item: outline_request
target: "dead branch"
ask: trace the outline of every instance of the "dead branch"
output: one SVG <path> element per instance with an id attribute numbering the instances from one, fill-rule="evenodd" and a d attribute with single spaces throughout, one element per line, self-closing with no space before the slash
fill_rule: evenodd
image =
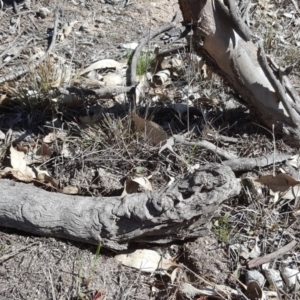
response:
<path id="1" fill-rule="evenodd" d="M 136 76 L 137 62 L 143 49 L 147 44 L 150 40 L 164 32 L 169 30 L 175 27 L 179 20 L 180 15 L 178 12 L 173 18 L 172 22 L 161 27 L 152 32 L 148 33 L 147 34 L 140 42 L 136 49 L 135 50 L 131 60 L 131 63 L 129 73 L 130 74 L 129 85 L 137 85 Z"/>
<path id="2" fill-rule="evenodd" d="M 12 258 L 21 252 L 26 250 L 27 249 L 35 245 L 39 244 L 39 242 L 35 242 L 33 243 L 28 245 L 20 248 L 16 250 L 11 253 L 4 255 L 0 257 L 0 264 L 1 264 L 6 261 Z"/>
<path id="3" fill-rule="evenodd" d="M 172 185 L 157 191 L 126 195 L 124 198 L 116 197 L 97 198 L 67 195 L 47 192 L 32 185 L 5 180 L 0 180 L 0 188 L 2 192 L 0 200 L 0 225 L 6 227 L 10 227 L 40 235 L 63 238 L 95 244 L 101 242 L 104 247 L 116 250 L 126 249 L 129 242 L 165 243 L 177 240 L 183 240 L 205 235 L 209 232 L 210 220 L 225 200 L 238 194 L 240 190 L 240 185 L 230 168 L 219 164 L 208 164 L 185 178 L 177 181 Z"/>
<path id="4" fill-rule="evenodd" d="M 174 139 L 178 142 L 185 145 L 192 146 L 198 146 L 198 147 L 206 149 L 228 160 L 236 159 L 238 157 L 233 154 L 231 154 L 226 151 L 207 141 L 202 141 L 192 142 L 185 139 L 185 137 L 178 135 L 173 135 Z"/>
<path id="5" fill-rule="evenodd" d="M 252 170 L 257 167 L 264 167 L 270 165 L 274 163 L 274 154 L 271 154 L 263 156 L 254 158 L 241 158 L 224 161 L 223 160 L 223 164 L 230 167 L 234 172 L 243 171 L 248 171 Z M 288 160 L 291 156 L 292 155 L 282 154 L 276 154 L 275 159 L 275 163 L 279 163 Z"/>
<path id="6" fill-rule="evenodd" d="M 59 88 L 61 89 L 59 89 L 61 93 L 66 95 L 74 93 L 75 95 L 88 96 L 96 96 L 94 95 L 103 96 L 108 96 L 125 93 L 132 93 L 134 92 L 135 86 L 126 86 L 128 87 L 120 86 L 115 86 L 113 87 L 109 87 L 97 89 L 95 90 L 82 88 L 74 87 L 69 87 L 65 89 Z"/>
<path id="7" fill-rule="evenodd" d="M 293 240 L 288 244 L 272 253 L 269 254 L 262 257 L 251 259 L 247 264 L 249 268 L 253 268 L 260 265 L 270 262 L 272 260 L 276 259 L 281 256 L 287 253 L 288 252 L 297 245 L 297 241 Z"/>
<path id="8" fill-rule="evenodd" d="M 271 129 L 274 125 L 276 133 L 280 134 L 286 142 L 292 145 L 300 145 L 300 98 L 297 92 L 293 88 L 288 79 L 287 76 L 291 69 L 290 67 L 283 69 L 271 67 L 265 55 L 261 46 L 257 47 L 251 39 L 251 32 L 238 14 L 233 0 L 208 0 L 204 1 L 184 0 L 179 0 L 180 7 L 184 18 L 184 22 L 192 26 L 193 33 L 192 46 L 196 53 L 205 57 L 236 91 L 246 101 L 253 114 L 266 126 Z"/>

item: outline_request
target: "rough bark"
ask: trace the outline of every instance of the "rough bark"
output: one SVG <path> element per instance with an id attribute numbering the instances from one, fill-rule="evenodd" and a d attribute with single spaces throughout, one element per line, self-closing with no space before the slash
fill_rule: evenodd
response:
<path id="1" fill-rule="evenodd" d="M 293 88 L 287 76 L 291 68 L 282 69 L 278 67 L 274 61 L 266 56 L 261 46 L 256 46 L 252 40 L 252 35 L 250 30 L 247 26 L 241 19 L 237 11 L 233 0 L 179 0 L 180 7 L 182 12 L 185 24 L 191 24 L 193 31 L 192 46 L 198 54 L 203 55 L 215 65 L 220 72 L 240 95 L 248 102 L 250 108 L 255 116 L 258 117 L 263 124 L 270 128 L 274 123 L 276 132 L 282 134 L 285 140 L 291 144 L 300 145 L 300 97 Z"/>
<path id="2" fill-rule="evenodd" d="M 123 199 L 119 197 L 93 198 L 67 195 L 47 192 L 32 185 L 5 180 L 0 180 L 1 197 L 0 202 L 0 226 L 11 227 L 35 234 L 63 238 L 95 244 L 101 242 L 104 247 L 115 250 L 127 249 L 129 242 L 145 242 L 162 243 L 202 236 L 209 232 L 211 218 L 220 207 L 222 202 L 229 198 L 238 194 L 240 190 L 240 185 L 229 167 L 216 164 L 210 164 L 183 179 L 179 180 L 172 185 L 157 191 L 127 195 Z"/>

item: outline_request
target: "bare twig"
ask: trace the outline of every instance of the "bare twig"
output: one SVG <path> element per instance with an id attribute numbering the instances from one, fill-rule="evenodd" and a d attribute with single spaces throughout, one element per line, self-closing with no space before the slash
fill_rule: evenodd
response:
<path id="1" fill-rule="evenodd" d="M 224 1 L 226 5 L 226 7 L 221 0 L 216 0 L 218 1 L 214 1 L 219 8 L 226 16 L 228 21 L 232 26 L 235 31 L 246 41 L 250 41 L 252 37 L 252 33 L 248 26 L 246 25 L 238 13 L 236 7 L 234 0 L 228 0 Z"/>
<path id="2" fill-rule="evenodd" d="M 166 31 L 171 29 L 176 26 L 176 25 L 179 20 L 179 13 L 177 13 L 174 17 L 171 23 L 165 25 L 152 32 L 151 32 L 145 37 L 141 40 L 134 53 L 132 57 L 130 68 L 130 77 L 129 84 L 131 85 L 135 85 L 137 84 L 136 79 L 136 74 L 137 62 L 142 50 L 143 50 L 144 46 L 152 39 L 158 35 Z"/>
<path id="3" fill-rule="evenodd" d="M 74 87 L 69 87 L 65 89 L 60 89 L 61 94 L 68 94 L 73 93 L 77 95 L 90 96 L 98 95 L 99 96 L 110 95 L 114 95 L 124 93 L 132 92 L 135 88 L 135 86 L 126 86 L 128 87 L 120 86 L 116 86 L 112 87 L 107 87 L 94 90 Z"/>
<path id="4" fill-rule="evenodd" d="M 13 57 L 9 60 L 0 65 L 0 69 L 1 69 L 6 65 L 9 63 L 11 63 L 14 59 L 18 58 L 20 54 L 23 50 L 27 48 L 27 45 L 34 39 L 32 38 L 28 40 L 27 40 L 24 46 L 15 53 Z"/>
<path id="5" fill-rule="evenodd" d="M 179 53 L 190 53 L 190 46 L 188 45 L 184 46 L 181 46 L 174 49 L 164 51 L 157 54 L 157 58 L 163 58 L 168 56 L 175 55 Z"/>
<path id="6" fill-rule="evenodd" d="M 207 141 L 205 141 L 191 142 L 185 139 L 185 137 L 178 135 L 173 135 L 174 139 L 178 142 L 185 145 L 194 146 L 198 146 L 198 147 L 206 149 L 214 153 L 215 153 L 221 157 L 222 157 L 229 160 L 235 159 L 238 157 L 233 154 L 231 154 L 226 151 Z"/>
<path id="7" fill-rule="evenodd" d="M 30 247 L 35 245 L 39 243 L 40 242 L 35 242 L 27 246 L 22 247 L 19 249 L 11 253 L 4 255 L 0 257 L 0 263 L 2 263 L 12 258 L 21 252 L 29 248 Z"/>
<path id="8" fill-rule="evenodd" d="M 16 0 L 12 0 L 13 8 L 15 14 L 19 14 L 19 12 L 20 12 L 16 2 Z"/>
<path id="9" fill-rule="evenodd" d="M 279 97 L 279 99 L 282 103 L 294 124 L 300 124 L 299 119 L 299 114 L 296 114 L 293 106 L 295 106 L 293 102 L 293 105 L 290 100 L 287 96 L 285 92 L 284 88 L 278 79 L 277 79 L 268 63 L 264 50 L 261 44 L 259 44 L 258 52 L 258 56 L 262 67 L 269 79 L 273 87 L 277 93 Z"/>
<path id="10" fill-rule="evenodd" d="M 0 78 L 0 84 L 5 82 L 8 81 L 14 80 L 16 78 L 24 75 L 30 71 L 34 70 L 37 67 L 47 58 L 52 51 L 54 47 L 56 39 L 57 34 L 58 22 L 59 21 L 58 16 L 58 12 L 56 12 L 55 16 L 55 20 L 53 33 L 51 42 L 46 52 L 37 62 L 33 63 L 29 66 L 23 66 L 23 70 L 9 76 L 3 77 Z"/>
<path id="11" fill-rule="evenodd" d="M 223 164 L 230 167 L 233 171 L 237 172 L 238 171 L 246 171 L 251 170 L 256 167 L 263 167 L 276 163 L 282 162 L 287 160 L 292 156 L 285 154 L 276 154 L 276 155 L 275 159 L 273 154 L 263 156 L 254 158 L 243 158 L 233 159 L 225 161 L 223 161 Z"/>
<path id="12" fill-rule="evenodd" d="M 286 245 L 280 249 L 279 249 L 274 252 L 264 256 L 263 257 L 255 258 L 251 260 L 247 263 L 248 267 L 251 268 L 267 263 L 274 259 L 278 258 L 280 256 L 285 254 L 297 245 L 297 241 L 293 240 L 293 241 Z"/>

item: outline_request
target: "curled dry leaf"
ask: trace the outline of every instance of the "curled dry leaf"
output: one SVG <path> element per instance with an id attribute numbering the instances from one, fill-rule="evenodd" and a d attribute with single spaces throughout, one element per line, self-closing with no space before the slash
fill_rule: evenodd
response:
<path id="1" fill-rule="evenodd" d="M 79 193 L 79 189 L 77 187 L 73 186 L 68 186 L 64 187 L 62 191 L 63 193 L 72 195 L 77 194 Z"/>
<path id="2" fill-rule="evenodd" d="M 11 167 L 6 167 L 5 169 L 0 171 L 0 175 L 1 177 L 5 177 L 10 174 L 16 179 L 20 181 L 27 182 L 31 182 L 34 178 L 35 180 L 35 174 L 32 170 L 31 168 L 26 166 L 24 170 L 9 168 Z"/>
<path id="3" fill-rule="evenodd" d="M 141 270 L 142 271 L 151 273 L 157 270 L 158 269 L 162 270 L 166 270 L 175 265 L 175 264 L 161 256 L 160 254 L 153 250 L 147 249 L 138 249 L 133 252 L 125 254 L 119 254 L 115 256 L 115 259 L 120 262 L 124 265 L 130 267 Z"/>
<path id="4" fill-rule="evenodd" d="M 290 165 L 291 165 L 297 169 L 299 169 L 300 163 L 300 155 L 298 154 L 299 155 L 295 155 L 291 157 L 289 161 L 288 161 Z"/>
<path id="5" fill-rule="evenodd" d="M 258 299 L 262 299 L 263 295 L 263 292 L 260 286 L 257 282 L 258 281 L 251 281 L 247 286 L 247 296 L 252 300 Z"/>
<path id="6" fill-rule="evenodd" d="M 0 94 L 0 105 L 1 105 L 3 101 L 7 98 L 7 95 L 5 94 Z"/>
<path id="7" fill-rule="evenodd" d="M 51 143 L 56 140 L 56 134 L 53 132 L 48 133 L 43 139 L 43 142 L 46 143 Z"/>
<path id="8" fill-rule="evenodd" d="M 292 177 L 286 174 L 282 173 L 279 174 L 275 176 L 275 177 L 271 175 L 266 175 L 262 176 L 258 179 L 255 180 L 258 182 L 266 185 L 274 192 L 283 192 L 287 191 L 290 187 L 292 187 L 296 185 L 300 182 L 296 180 Z"/>
<path id="9" fill-rule="evenodd" d="M 49 159 L 51 157 L 52 153 L 52 152 L 48 145 L 44 143 L 39 147 L 38 147 L 35 153 L 36 156 L 39 156 L 44 158 L 45 159 Z"/>
<path id="10" fill-rule="evenodd" d="M 134 121 L 135 129 L 138 132 L 145 133 L 150 142 L 155 146 L 159 145 L 163 145 L 166 143 L 167 139 L 167 135 L 163 128 L 154 122 L 146 120 L 143 119 L 134 113 L 132 115 L 132 120 Z"/>
<path id="11" fill-rule="evenodd" d="M 28 182 L 32 181 L 35 177 L 35 175 L 31 168 L 28 167 L 26 161 L 26 154 L 22 151 L 20 151 L 16 150 L 12 145 L 10 148 L 10 161 L 12 168 L 8 167 L 1 171 L 1 177 L 7 176 L 8 174 L 12 174 L 14 178 L 15 178 L 21 181 Z"/>
<path id="12" fill-rule="evenodd" d="M 120 74 L 114 73 L 110 73 L 104 76 L 103 75 L 103 79 L 104 85 L 109 87 L 114 86 L 121 86 L 125 84 L 124 79 Z"/>
<path id="13" fill-rule="evenodd" d="M 201 98 L 197 98 L 192 101 L 195 107 L 196 106 L 207 105 L 212 106 L 216 106 L 220 104 L 220 101 L 219 100 L 214 98 L 212 99 L 204 97 L 199 97 Z"/>
<path id="14" fill-rule="evenodd" d="M 50 183 L 53 187 L 58 188 L 58 184 L 56 180 L 56 179 L 49 175 L 50 174 L 46 171 L 38 169 L 40 168 L 35 168 L 36 175 L 36 179 L 41 182 L 44 183 Z"/>
<path id="15" fill-rule="evenodd" d="M 152 186 L 148 178 L 144 177 L 137 177 L 137 178 L 126 180 L 124 185 L 124 189 L 122 193 L 121 197 L 123 197 L 128 194 L 137 193 L 140 187 L 144 189 L 145 190 L 152 190 Z"/>
<path id="16" fill-rule="evenodd" d="M 26 163 L 26 154 L 22 151 L 20 151 L 16 150 L 12 145 L 10 148 L 10 162 L 13 169 L 20 170 L 25 170 L 27 164 Z"/>
<path id="17" fill-rule="evenodd" d="M 153 77 L 152 81 L 156 86 L 160 86 L 165 84 L 169 80 L 170 76 L 171 75 L 169 70 L 167 69 L 165 70 L 163 70 L 156 73 Z"/>
<path id="18" fill-rule="evenodd" d="M 181 59 L 175 58 L 168 59 L 164 58 L 161 62 L 160 64 L 160 68 L 163 70 L 168 69 L 174 69 L 172 70 L 180 69 L 183 65 L 183 61 Z"/>
<path id="19" fill-rule="evenodd" d="M 177 275 L 179 268 L 177 268 L 179 267 L 175 268 L 172 272 L 170 276 L 171 282 L 173 285 L 177 277 Z"/>
<path id="20" fill-rule="evenodd" d="M 281 270 L 281 274 L 286 284 L 289 289 L 294 288 L 297 282 L 298 282 L 297 277 L 298 273 L 299 275 L 299 270 L 297 269 L 292 269 L 288 267 L 283 267 Z"/>
<path id="21" fill-rule="evenodd" d="M 283 281 L 281 277 L 280 272 L 278 270 L 270 269 L 265 269 L 263 270 L 266 278 L 269 284 L 279 289 L 283 288 Z"/>

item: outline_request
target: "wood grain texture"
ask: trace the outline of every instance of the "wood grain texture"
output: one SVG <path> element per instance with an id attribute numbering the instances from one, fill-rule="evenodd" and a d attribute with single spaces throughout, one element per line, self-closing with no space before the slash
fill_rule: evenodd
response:
<path id="1" fill-rule="evenodd" d="M 122 199 L 118 197 L 96 198 L 73 196 L 48 192 L 29 184 L 19 183 L 7 180 L 0 180 L 1 197 L 0 202 L 0 226 L 10 227 L 39 235 L 63 238 L 95 244 L 101 242 L 104 247 L 116 250 L 126 249 L 129 242 L 147 242 L 164 243 L 178 240 L 182 240 L 207 234 L 210 226 L 210 220 L 225 200 L 238 194 L 240 190 L 240 185 L 229 167 L 216 164 L 210 164 L 183 179 L 177 181 L 171 186 L 152 192 L 127 195 Z"/>

